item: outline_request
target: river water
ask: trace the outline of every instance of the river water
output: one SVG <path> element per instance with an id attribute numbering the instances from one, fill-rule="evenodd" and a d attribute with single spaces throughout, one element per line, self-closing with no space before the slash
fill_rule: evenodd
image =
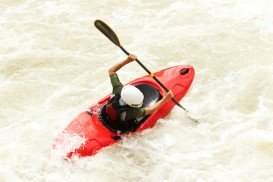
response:
<path id="1" fill-rule="evenodd" d="M 26 1 L 14 0 L 0 0 L 0 165 L 0 181 L 157 181 L 273 181 L 273 175 L 273 9 L 273 2 L 269 0 L 232 0 L 228 1 L 210 0 L 157 1 L 139 0 L 116 1 L 60 0 L 48 1 L 30 0 Z M 97 18 L 106 22 L 115 30 L 125 48 L 136 55 L 153 72 L 173 65 L 190 64 L 195 68 L 196 75 L 191 88 L 181 104 L 189 110 L 191 116 L 198 119 L 200 124 L 193 123 L 180 108 L 175 107 L 168 117 L 159 121 L 154 127 L 140 134 L 127 137 L 117 145 L 106 148 L 94 156 L 75 160 L 68 162 L 61 159 L 57 151 L 52 149 L 53 140 L 69 123 L 79 113 L 111 91 L 110 81 L 106 73 L 110 66 L 125 58 L 124 54 L 100 33 L 92 24 Z M 123 83 L 146 74 L 136 63 L 131 63 L 118 72 Z"/>

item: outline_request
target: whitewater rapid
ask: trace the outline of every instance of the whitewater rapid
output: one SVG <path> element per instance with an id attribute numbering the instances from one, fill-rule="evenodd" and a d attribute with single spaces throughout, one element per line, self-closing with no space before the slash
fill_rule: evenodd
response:
<path id="1" fill-rule="evenodd" d="M 273 181 L 273 175 L 273 48 L 273 2 L 269 0 L 240 0 L 220 1 L 216 0 L 130 1 L 104 1 L 70 0 L 40 1 L 36 0 L 22 1 L 1 0 L 0 5 L 0 152 L 0 181 L 158 181 Z M 189 64 L 195 68 L 196 75 L 190 90 L 180 103 L 189 110 L 191 116 L 199 120 L 199 124 L 192 122 L 183 111 L 176 106 L 168 117 L 159 121 L 154 127 L 138 135 L 129 136 L 116 145 L 104 149 L 94 156 L 68 162 L 61 159 L 60 152 L 52 149 L 53 140 L 69 123 L 79 113 L 112 91 L 106 70 L 113 64 L 124 59 L 125 55 L 92 25 L 97 18 L 103 20 L 115 30 L 125 48 L 136 55 L 150 70 L 155 71 L 174 65 Z M 120 79 L 124 83 L 146 74 L 135 62 L 119 70 Z"/>

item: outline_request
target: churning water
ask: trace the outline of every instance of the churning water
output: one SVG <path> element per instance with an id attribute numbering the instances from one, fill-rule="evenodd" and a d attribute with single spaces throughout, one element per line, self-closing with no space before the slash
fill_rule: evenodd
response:
<path id="1" fill-rule="evenodd" d="M 186 0 L 158 1 L 138 0 L 116 1 L 60 0 L 48 1 L 30 0 L 26 1 L 14 0 L 0 0 L 0 127 L 0 181 L 186 181 L 273 181 L 273 8 L 273 2 L 269 0 Z M 160 121 L 152 128 L 140 134 L 127 137 L 117 145 L 106 148 L 94 156 L 75 160 L 70 162 L 63 161 L 52 147 L 53 140 L 77 114 L 110 92 L 111 88 L 107 72 L 110 66 L 125 58 L 124 54 L 100 33 L 92 24 L 97 18 L 106 22 L 115 30 L 125 48 L 136 55 L 150 70 L 155 71 L 174 65 L 189 64 L 195 67 L 196 76 L 191 88 L 186 96 L 181 102 L 201 124 L 195 124 L 186 116 L 184 111 L 175 107 L 168 117 Z M 118 71 L 123 83 L 146 74 L 135 62 Z"/>

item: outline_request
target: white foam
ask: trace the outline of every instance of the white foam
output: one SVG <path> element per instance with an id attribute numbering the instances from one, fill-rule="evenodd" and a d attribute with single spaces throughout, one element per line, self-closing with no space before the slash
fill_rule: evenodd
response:
<path id="1" fill-rule="evenodd" d="M 273 62 L 273 29 L 272 2 L 267 0 L 220 1 L 216 0 L 184 1 L 125 1 L 121 2 L 61 1 L 4 1 L 0 6 L 0 126 L 0 181 L 165 181 L 273 181 L 272 165 L 273 95 Z M 107 71 L 111 65 L 125 58 L 124 54 L 92 26 L 95 19 L 101 19 L 108 23 L 117 33 L 122 44 L 130 52 L 137 54 L 139 59 L 153 72 L 177 64 L 189 64 L 195 67 L 196 76 L 191 88 L 181 103 L 188 109 L 192 117 L 198 119 L 200 124 L 193 123 L 182 109 L 175 107 L 168 117 L 159 121 L 155 127 L 137 135 L 129 136 L 115 146 L 108 147 L 92 157 L 71 161 L 63 161 L 59 154 L 64 154 L 69 147 L 78 145 L 83 142 L 82 138 L 75 137 L 59 151 L 51 150 L 54 139 L 69 123 L 75 116 L 97 100 L 109 93 L 111 89 Z M 140 76 L 146 74 L 135 62 L 119 71 L 120 78 L 123 83 Z"/>

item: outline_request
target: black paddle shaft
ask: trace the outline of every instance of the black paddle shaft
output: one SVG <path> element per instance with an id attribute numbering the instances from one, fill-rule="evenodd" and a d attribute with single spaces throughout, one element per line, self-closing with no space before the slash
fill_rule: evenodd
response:
<path id="1" fill-rule="evenodd" d="M 155 81 L 167 92 L 169 92 L 169 91 L 162 82 L 158 80 L 158 78 L 153 75 L 154 76 L 152 76 Z M 137 58 L 135 61 L 150 75 L 151 75 L 151 73 Z M 172 98 L 172 101 L 177 105 L 182 108 L 186 111 L 188 112 L 176 99 Z M 128 51 L 121 46 L 120 45 L 121 50 L 127 55 L 129 56 L 130 54 Z"/>

